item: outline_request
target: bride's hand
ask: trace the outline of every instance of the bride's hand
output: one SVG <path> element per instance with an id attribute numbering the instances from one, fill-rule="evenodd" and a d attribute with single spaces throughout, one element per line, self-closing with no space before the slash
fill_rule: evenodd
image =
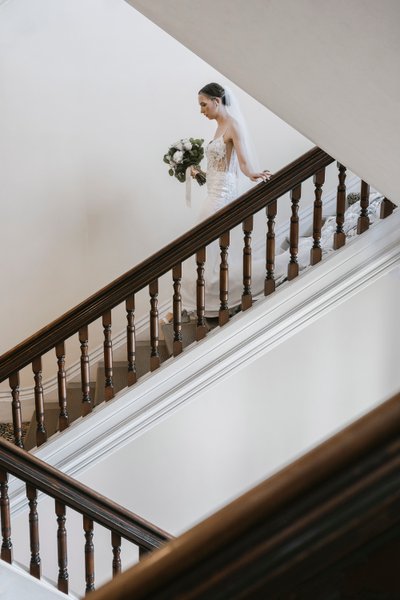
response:
<path id="1" fill-rule="evenodd" d="M 191 177 L 194 178 L 200 173 L 200 170 L 193 166 L 191 168 Z"/>
<path id="2" fill-rule="evenodd" d="M 257 173 L 251 173 L 249 176 L 250 180 L 256 182 L 260 180 L 260 179 L 265 182 L 269 180 L 271 177 L 271 172 L 267 170 L 265 170 L 265 171 Z"/>

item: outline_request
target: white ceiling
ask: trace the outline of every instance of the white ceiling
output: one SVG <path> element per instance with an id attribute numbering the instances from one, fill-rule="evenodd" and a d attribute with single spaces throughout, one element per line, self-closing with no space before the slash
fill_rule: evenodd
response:
<path id="1" fill-rule="evenodd" d="M 335 0 L 222 0 L 126 0 L 133 6 L 306 136 L 394 200 L 400 200 L 396 178 L 400 161 L 400 2 L 396 0 Z"/>

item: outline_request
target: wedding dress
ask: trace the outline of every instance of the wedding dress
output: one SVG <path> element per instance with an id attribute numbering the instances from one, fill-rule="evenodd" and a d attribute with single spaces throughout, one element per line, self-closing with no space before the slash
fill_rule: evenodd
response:
<path id="1" fill-rule="evenodd" d="M 222 135 L 210 141 L 206 148 L 207 168 L 207 197 L 199 215 L 199 221 L 206 219 L 229 204 L 238 197 L 239 173 L 239 167 L 237 155 L 233 146 L 230 153 Z M 230 246 L 228 252 L 229 276 L 229 297 L 228 304 L 230 308 L 240 306 L 243 289 L 243 236 L 242 227 L 238 226 L 230 232 Z M 205 307 L 207 316 L 213 316 L 217 314 L 220 306 L 219 286 L 220 266 L 220 249 L 218 240 L 207 246 L 204 278 L 205 282 Z M 196 310 L 196 281 L 192 278 L 196 268 L 194 260 L 185 262 L 181 293 L 183 308 L 190 311 Z M 255 285 L 255 291 L 259 293 L 263 290 L 266 266 L 265 249 L 265 228 L 259 243 L 253 246 L 252 267 L 252 274 Z"/>

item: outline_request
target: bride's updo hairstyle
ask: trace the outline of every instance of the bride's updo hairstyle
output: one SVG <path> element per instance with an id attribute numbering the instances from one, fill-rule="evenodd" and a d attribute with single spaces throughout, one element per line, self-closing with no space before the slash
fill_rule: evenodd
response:
<path id="1" fill-rule="evenodd" d="M 202 88 L 198 93 L 199 95 L 203 95 L 208 97 L 212 99 L 213 98 L 220 98 L 223 105 L 230 105 L 229 97 L 226 93 L 224 89 L 220 84 L 216 83 L 209 83 Z"/>

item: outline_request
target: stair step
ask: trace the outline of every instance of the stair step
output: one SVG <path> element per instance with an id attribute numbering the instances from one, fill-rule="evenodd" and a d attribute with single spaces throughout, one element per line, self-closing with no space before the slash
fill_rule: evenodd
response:
<path id="1" fill-rule="evenodd" d="M 196 341 L 196 333 L 197 325 L 196 320 L 192 319 L 188 322 L 181 322 L 182 338 L 182 347 L 185 348 Z M 169 356 L 172 356 L 173 352 L 173 340 L 174 336 L 173 323 L 163 323 L 161 327 L 164 337 Z M 210 318 L 205 319 L 206 327 L 208 331 L 218 326 L 218 317 Z"/>
<path id="2" fill-rule="evenodd" d="M 186 347 L 192 343 L 196 340 L 196 329 L 197 327 L 195 322 L 190 322 L 188 323 L 182 323 L 181 329 L 182 333 L 182 346 Z M 173 323 L 166 323 L 162 325 L 162 329 L 167 349 L 170 356 L 173 354 L 173 344 L 174 336 Z"/>
<path id="3" fill-rule="evenodd" d="M 82 406 L 82 394 L 80 382 L 70 382 L 67 386 L 67 396 L 69 423 L 70 424 L 81 416 Z M 150 371 L 150 354 L 151 350 L 149 341 L 138 341 L 136 344 L 136 365 L 137 377 L 140 377 Z M 44 412 L 46 429 L 48 438 L 54 434 L 58 429 L 59 405 L 56 401 L 45 403 Z M 91 382 L 90 387 L 90 392 L 94 407 L 105 400 L 104 392 L 105 372 L 104 363 L 100 363 L 97 370 L 97 381 L 99 385 L 95 382 Z M 113 374 L 114 394 L 127 386 L 127 361 L 113 363 Z M 36 410 L 35 410 L 28 428 L 26 436 L 24 440 L 24 446 L 26 450 L 30 450 L 36 446 Z M 162 362 L 170 357 L 166 344 L 162 339 L 159 343 L 160 360 Z"/>
<path id="4" fill-rule="evenodd" d="M 71 423 L 81 416 L 82 404 L 82 393 L 80 385 L 74 384 L 67 385 L 67 396 L 69 423 Z M 45 425 L 48 438 L 58 431 L 58 427 L 59 407 L 58 402 L 45 403 L 44 412 Z M 24 447 L 26 450 L 30 450 L 36 446 L 36 410 L 34 410 L 24 442 Z M 94 398 L 95 390 L 95 383 L 91 381 L 90 388 L 91 397 Z"/>

